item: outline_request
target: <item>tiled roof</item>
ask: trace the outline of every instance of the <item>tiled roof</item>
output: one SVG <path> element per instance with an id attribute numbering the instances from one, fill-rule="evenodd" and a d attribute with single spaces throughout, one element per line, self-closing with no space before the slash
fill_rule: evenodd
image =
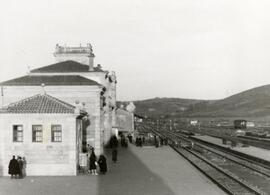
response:
<path id="1" fill-rule="evenodd" d="M 14 103 L 9 104 L 8 106 L 1 109 L 0 108 L 0 113 L 63 113 L 74 113 L 75 111 L 75 106 L 72 105 L 46 94 L 40 94 L 33 96 Z"/>
<path id="2" fill-rule="evenodd" d="M 32 76 L 28 75 L 26 76 L 25 76 L 10 80 L 0 83 L 0 85 L 5 86 L 38 86 L 42 84 L 49 85 L 101 85 L 95 81 L 76 75 L 62 75 L 42 76 L 40 75 L 36 76 Z"/>
<path id="3" fill-rule="evenodd" d="M 89 66 L 87 65 L 82 64 L 74 61 L 68 60 L 69 61 L 65 61 L 57 63 L 39 68 L 31 70 L 30 72 L 33 73 L 51 73 L 68 72 L 102 72 L 104 71 L 100 68 L 96 67 L 95 66 L 93 71 L 89 71 Z"/>

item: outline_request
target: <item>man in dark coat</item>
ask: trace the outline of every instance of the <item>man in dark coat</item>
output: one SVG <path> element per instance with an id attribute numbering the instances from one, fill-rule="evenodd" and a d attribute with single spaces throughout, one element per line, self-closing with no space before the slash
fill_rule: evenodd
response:
<path id="1" fill-rule="evenodd" d="M 118 141 L 116 135 L 113 135 L 110 139 L 110 148 L 117 148 L 118 146 Z"/>
<path id="2" fill-rule="evenodd" d="M 23 178 L 22 170 L 23 168 L 23 162 L 21 157 L 19 156 L 17 160 L 17 161 L 19 165 L 19 177 L 20 179 Z"/>
<path id="3" fill-rule="evenodd" d="M 105 174 L 107 172 L 107 168 L 106 157 L 104 155 L 100 155 L 98 162 L 100 168 L 100 172 L 101 174 Z"/>
<path id="4" fill-rule="evenodd" d="M 8 174 L 12 175 L 11 176 L 12 179 L 13 177 L 16 178 L 16 177 L 19 173 L 19 164 L 17 160 L 16 161 L 14 154 L 12 159 L 11 159 L 9 163 L 9 165 L 8 169 L 9 167 Z"/>
<path id="5" fill-rule="evenodd" d="M 112 138 L 112 148 L 117 148 L 118 146 L 118 140 L 116 136 L 114 135 Z"/>

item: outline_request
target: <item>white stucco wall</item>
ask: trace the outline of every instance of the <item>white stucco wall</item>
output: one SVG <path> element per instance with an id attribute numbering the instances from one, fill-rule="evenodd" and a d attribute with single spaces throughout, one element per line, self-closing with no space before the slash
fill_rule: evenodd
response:
<path id="1" fill-rule="evenodd" d="M 70 114 L 0 114 L 1 122 L 1 151 L 2 161 L 0 161 L 0 167 L 3 166 L 3 175 L 8 176 L 8 164 L 13 155 L 25 156 L 27 162 L 26 175 L 76 175 L 77 164 L 76 131 L 76 115 Z M 58 124 L 62 125 L 62 142 L 51 142 L 51 124 Z M 43 142 L 32 142 L 32 125 L 43 125 Z M 23 142 L 13 142 L 13 125 L 23 125 Z"/>
<path id="2" fill-rule="evenodd" d="M 84 102 L 86 111 L 89 115 L 90 125 L 87 129 L 87 141 L 91 146 L 95 147 L 96 154 L 98 155 L 103 152 L 100 134 L 101 130 L 100 122 L 101 118 L 100 101 L 100 95 L 101 87 L 97 86 L 45 86 L 44 89 L 48 95 L 50 95 L 63 101 L 74 105 L 75 101 Z M 22 100 L 22 99 L 30 97 L 37 94 L 43 93 L 43 90 L 41 86 L 3 86 L 4 99 L 4 106 L 14 102 Z"/>
<path id="3" fill-rule="evenodd" d="M 109 105 L 113 105 L 116 109 L 116 83 L 114 82 L 110 83 L 108 79 L 109 78 L 105 79 L 105 75 L 109 72 L 108 71 L 100 72 L 91 71 L 89 72 L 79 72 L 73 73 L 75 72 L 67 73 L 69 72 L 43 73 L 30 73 L 30 75 L 51 75 L 49 76 L 56 75 L 75 75 L 73 74 L 79 75 L 88 79 L 93 80 L 97 82 L 103 86 L 106 87 L 106 91 L 104 95 L 106 98 L 106 103 L 107 105 L 103 110 L 101 115 L 102 119 L 100 120 L 102 124 L 100 124 L 101 135 L 101 139 L 104 143 L 108 142 L 112 134 L 112 126 L 115 126 L 116 117 L 115 116 L 115 109 L 114 110 L 109 109 Z M 73 60 L 79 62 L 78 60 L 69 58 L 69 60 Z M 113 79 L 116 79 L 116 76 L 114 74 Z M 68 58 L 64 59 L 67 60 Z M 79 56 L 78 54 L 77 57 Z"/>

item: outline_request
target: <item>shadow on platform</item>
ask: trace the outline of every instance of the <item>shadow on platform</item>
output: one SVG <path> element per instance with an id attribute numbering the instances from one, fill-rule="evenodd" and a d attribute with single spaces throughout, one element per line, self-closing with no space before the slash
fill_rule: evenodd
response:
<path id="1" fill-rule="evenodd" d="M 126 195 L 149 194 L 172 195 L 174 194 L 168 186 L 164 183 L 162 178 L 149 170 L 149 168 L 134 154 L 130 148 L 125 149 L 120 147 L 118 150 L 118 163 L 112 163 L 111 155 L 111 151 L 109 148 L 106 152 L 109 172 L 105 175 L 98 175 L 98 187 L 97 191 L 99 195 L 109 194 L 114 195 Z"/>
<path id="2" fill-rule="evenodd" d="M 137 157 L 135 152 L 140 152 L 141 148 L 118 148 L 118 162 L 113 165 L 111 158 L 111 150 L 106 151 L 106 155 L 108 164 L 108 171 L 106 175 L 99 175 L 97 176 L 86 174 L 75 176 L 28 176 L 23 179 L 10 179 L 10 177 L 0 177 L 0 195 L 34 195 L 38 194 L 43 195 L 84 195 L 88 194 L 95 195 L 174 195 L 175 193 L 164 183 L 163 178 L 150 171 L 149 167 L 141 161 L 141 159 Z"/>

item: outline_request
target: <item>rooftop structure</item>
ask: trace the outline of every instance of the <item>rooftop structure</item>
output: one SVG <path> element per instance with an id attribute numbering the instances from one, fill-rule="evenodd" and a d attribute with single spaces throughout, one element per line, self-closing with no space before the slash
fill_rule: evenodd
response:
<path id="1" fill-rule="evenodd" d="M 11 104 L 6 107 L 2 108 L 0 111 L 2 113 L 63 113 L 74 113 L 75 111 L 75 106 L 72 105 L 46 94 L 40 94 L 33 96 L 19 101 Z"/>
<path id="2" fill-rule="evenodd" d="M 75 61 L 67 60 L 69 61 L 64 61 L 53 64 L 39 68 L 31 70 L 30 73 L 64 73 L 81 72 L 89 72 L 89 66 Z M 102 67 L 93 67 L 92 71 L 97 72 L 105 72 L 100 68 Z"/>
<path id="3" fill-rule="evenodd" d="M 70 60 L 76 61 L 80 63 L 85 64 L 89 66 L 89 71 L 93 71 L 94 65 L 94 58 L 95 56 L 93 52 L 92 45 L 89 43 L 88 42 L 86 46 L 83 46 L 79 45 L 78 47 L 62 46 L 58 45 L 60 44 L 56 44 L 56 46 L 54 54 L 56 61 L 56 62 L 60 62 Z"/>
<path id="4" fill-rule="evenodd" d="M 0 83 L 0 85 L 5 86 L 39 86 L 43 84 L 46 85 L 93 85 L 100 86 L 100 84 L 95 81 L 85 78 L 81 76 L 75 75 L 62 75 L 42 76 L 44 75 L 32 76 L 29 75 L 25 76 L 17 78 Z"/>

